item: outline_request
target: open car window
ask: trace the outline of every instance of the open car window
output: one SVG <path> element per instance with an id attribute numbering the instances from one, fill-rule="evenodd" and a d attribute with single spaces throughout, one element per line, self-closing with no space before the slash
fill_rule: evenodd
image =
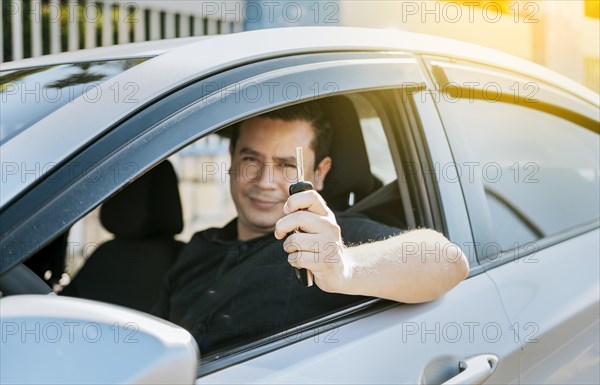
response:
<path id="1" fill-rule="evenodd" d="M 229 192 L 230 175 L 229 138 L 225 135 L 211 134 L 183 148 L 140 177 L 135 179 L 96 209 L 77 222 L 42 253 L 54 266 L 38 263 L 39 258 L 34 256 L 27 265 L 54 286 L 54 290 L 61 295 L 92 299 L 118 304 L 151 313 L 160 295 L 161 286 L 170 270 L 177 262 L 186 246 L 198 232 L 211 228 L 222 228 L 237 215 Z M 364 212 L 350 209 L 355 206 L 360 209 L 360 203 L 386 187 L 398 183 L 390 148 L 395 145 L 389 142 L 381 117 L 373 104 L 378 98 L 357 93 L 352 95 L 322 100 L 334 124 L 334 135 L 345 137 L 344 142 L 335 146 L 334 162 L 339 162 L 330 196 L 331 204 L 341 205 L 339 212 L 348 211 L 392 226 L 406 223 L 398 195 L 376 200 Z M 329 301 L 326 294 L 313 287 L 321 309 L 308 318 L 297 318 L 293 323 L 283 324 L 275 313 L 271 320 L 267 313 L 265 326 L 258 331 L 250 328 L 231 339 L 214 354 L 206 357 L 208 362 L 255 341 L 263 341 L 285 331 L 356 306 L 369 298 L 340 301 L 339 307 L 323 306 Z M 252 274 L 268 274 L 274 266 L 264 266 L 257 269 L 251 266 Z M 237 285 L 238 278 L 230 282 L 231 286 Z M 63 273 L 55 268 L 63 264 Z M 230 290 L 217 283 L 221 290 Z M 357 164 L 357 158 L 365 164 Z M 327 197 L 327 186 L 323 193 Z"/>
<path id="2" fill-rule="evenodd" d="M 143 281 L 144 290 L 149 290 L 147 281 L 152 281 L 152 291 L 156 301 L 160 285 L 168 266 L 174 264 L 179 252 L 199 231 L 226 226 L 237 215 L 230 194 L 230 173 L 229 139 L 225 135 L 211 134 L 187 146 L 118 192 L 100 207 L 94 210 L 71 227 L 68 236 L 64 274 L 57 278 L 54 271 L 41 272 L 44 278 L 56 285 L 55 289 L 63 294 L 113 302 L 145 311 L 151 311 L 149 298 L 143 298 L 144 304 L 134 303 L 133 292 L 139 290 L 139 283 Z M 369 100 L 360 94 L 322 100 L 334 125 L 334 136 L 343 142 L 333 146 L 335 168 L 331 184 L 322 192 L 330 205 L 337 206 L 339 213 L 346 211 L 386 185 L 396 183 L 397 179 L 388 141 L 381 119 Z M 362 213 L 358 210 L 352 215 L 362 215 L 392 226 L 405 222 L 398 196 L 385 198 Z M 130 289 L 129 293 L 119 293 L 116 287 L 120 271 L 110 273 L 112 269 L 124 269 L 128 271 L 148 271 L 150 265 L 158 262 L 151 257 L 154 248 L 173 248 L 168 262 L 160 263 L 161 269 L 150 269 L 153 278 L 132 276 L 130 283 L 121 282 L 121 290 Z M 112 275 L 113 287 L 99 289 L 97 283 L 110 280 L 108 275 Z M 163 237 L 167 245 L 158 243 L 157 238 Z M 158 226 L 151 221 L 163 222 L 165 226 Z M 171 192 L 167 191 L 166 184 L 172 184 Z M 178 200 L 177 205 L 164 200 Z M 161 168 L 173 169 L 169 173 Z M 85 273 L 78 278 L 80 270 Z"/>

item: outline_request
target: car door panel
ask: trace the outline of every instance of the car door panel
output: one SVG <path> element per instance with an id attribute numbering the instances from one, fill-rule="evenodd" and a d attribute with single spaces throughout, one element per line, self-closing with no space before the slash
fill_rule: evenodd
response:
<path id="1" fill-rule="evenodd" d="M 536 178 L 514 178 L 512 186 L 499 179 L 491 182 L 480 176 L 461 180 L 471 221 L 480 264 L 497 287 L 511 324 L 510 328 L 515 339 L 522 347 L 522 356 L 519 363 L 521 383 L 599 383 L 599 346 L 599 238 L 597 201 L 598 187 L 598 146 L 597 125 L 598 107 L 578 99 L 548 84 L 490 68 L 482 69 L 473 64 L 454 64 L 439 58 L 431 68 L 432 75 L 442 84 L 454 84 L 457 90 L 467 84 L 496 84 L 504 90 L 503 100 L 473 99 L 473 91 L 448 96 L 442 88 L 437 102 L 455 157 L 460 164 L 474 163 L 491 164 L 522 162 L 536 167 Z M 507 91 L 527 83 L 538 88 L 535 103 L 507 95 Z M 479 132 L 485 133 L 489 139 L 483 140 Z M 495 194 L 501 187 L 505 187 L 502 194 Z"/>
<path id="2" fill-rule="evenodd" d="M 480 274 L 465 281 L 443 297 L 433 302 L 415 305 L 400 304 L 390 309 L 325 332 L 312 329 L 288 336 L 289 341 L 304 339 L 283 348 L 250 360 L 209 374 L 198 379 L 197 384 L 248 383 L 387 383 L 402 384 L 435 383 L 431 380 L 435 378 L 440 382 L 447 380 L 458 373 L 459 361 L 471 356 L 490 352 L 500 358 L 498 367 L 486 383 L 510 384 L 517 383 L 519 344 L 515 343 L 494 284 L 485 274 Z M 429 382 L 421 376 L 427 367 Z"/>
<path id="3" fill-rule="evenodd" d="M 598 271 L 600 271 L 598 242 L 600 231 L 596 229 L 582 235 L 538 251 L 528 258 L 520 258 L 487 272 L 501 290 L 501 295 L 509 316 L 515 335 L 522 343 L 524 353 L 521 364 L 521 384 L 552 384 L 563 383 L 596 384 L 600 382 L 598 367 L 600 363 L 599 344 L 600 338 L 599 315 L 599 293 L 600 287 Z"/>

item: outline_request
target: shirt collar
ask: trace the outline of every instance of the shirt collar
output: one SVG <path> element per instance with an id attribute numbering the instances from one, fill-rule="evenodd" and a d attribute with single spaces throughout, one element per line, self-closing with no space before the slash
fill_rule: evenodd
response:
<path id="1" fill-rule="evenodd" d="M 242 241 L 238 240 L 237 223 L 237 217 L 221 228 L 212 228 L 207 230 L 202 233 L 207 240 L 221 244 L 240 243 L 252 244 L 255 241 L 272 238 L 274 239 L 274 235 L 272 233 L 268 233 L 263 235 L 246 241 Z"/>

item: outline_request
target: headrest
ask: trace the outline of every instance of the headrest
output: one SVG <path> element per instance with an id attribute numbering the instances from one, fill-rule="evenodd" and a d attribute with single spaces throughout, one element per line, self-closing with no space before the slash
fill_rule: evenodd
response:
<path id="1" fill-rule="evenodd" d="M 372 175 L 358 116 L 351 101 L 343 96 L 336 96 L 322 100 L 322 106 L 328 119 L 332 123 L 333 135 L 331 154 L 333 161 L 332 167 L 326 177 L 322 195 L 331 209 L 340 211 L 349 208 L 348 202 L 350 194 L 354 193 L 356 202 L 375 190 L 376 181 Z"/>
<path id="2" fill-rule="evenodd" d="M 173 236 L 183 230 L 182 212 L 177 177 L 172 166 L 168 161 L 164 161 L 121 190 L 102 205 L 100 212 L 100 219 L 103 226 L 118 238 L 136 239 L 163 236 Z"/>

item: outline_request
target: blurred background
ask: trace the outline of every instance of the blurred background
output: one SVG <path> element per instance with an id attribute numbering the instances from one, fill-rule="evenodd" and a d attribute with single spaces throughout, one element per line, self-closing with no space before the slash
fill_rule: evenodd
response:
<path id="1" fill-rule="evenodd" d="M 92 47 L 177 37 L 221 34 L 266 28 L 314 25 L 331 25 L 397 29 L 449 37 L 498 49 L 538 63 L 557 71 L 598 92 L 600 88 L 600 0 L 545 0 L 537 1 L 483 0 L 419 1 L 389 0 L 175 0 L 132 0 L 128 1 L 88 0 L 1 0 L 0 62 Z"/>

